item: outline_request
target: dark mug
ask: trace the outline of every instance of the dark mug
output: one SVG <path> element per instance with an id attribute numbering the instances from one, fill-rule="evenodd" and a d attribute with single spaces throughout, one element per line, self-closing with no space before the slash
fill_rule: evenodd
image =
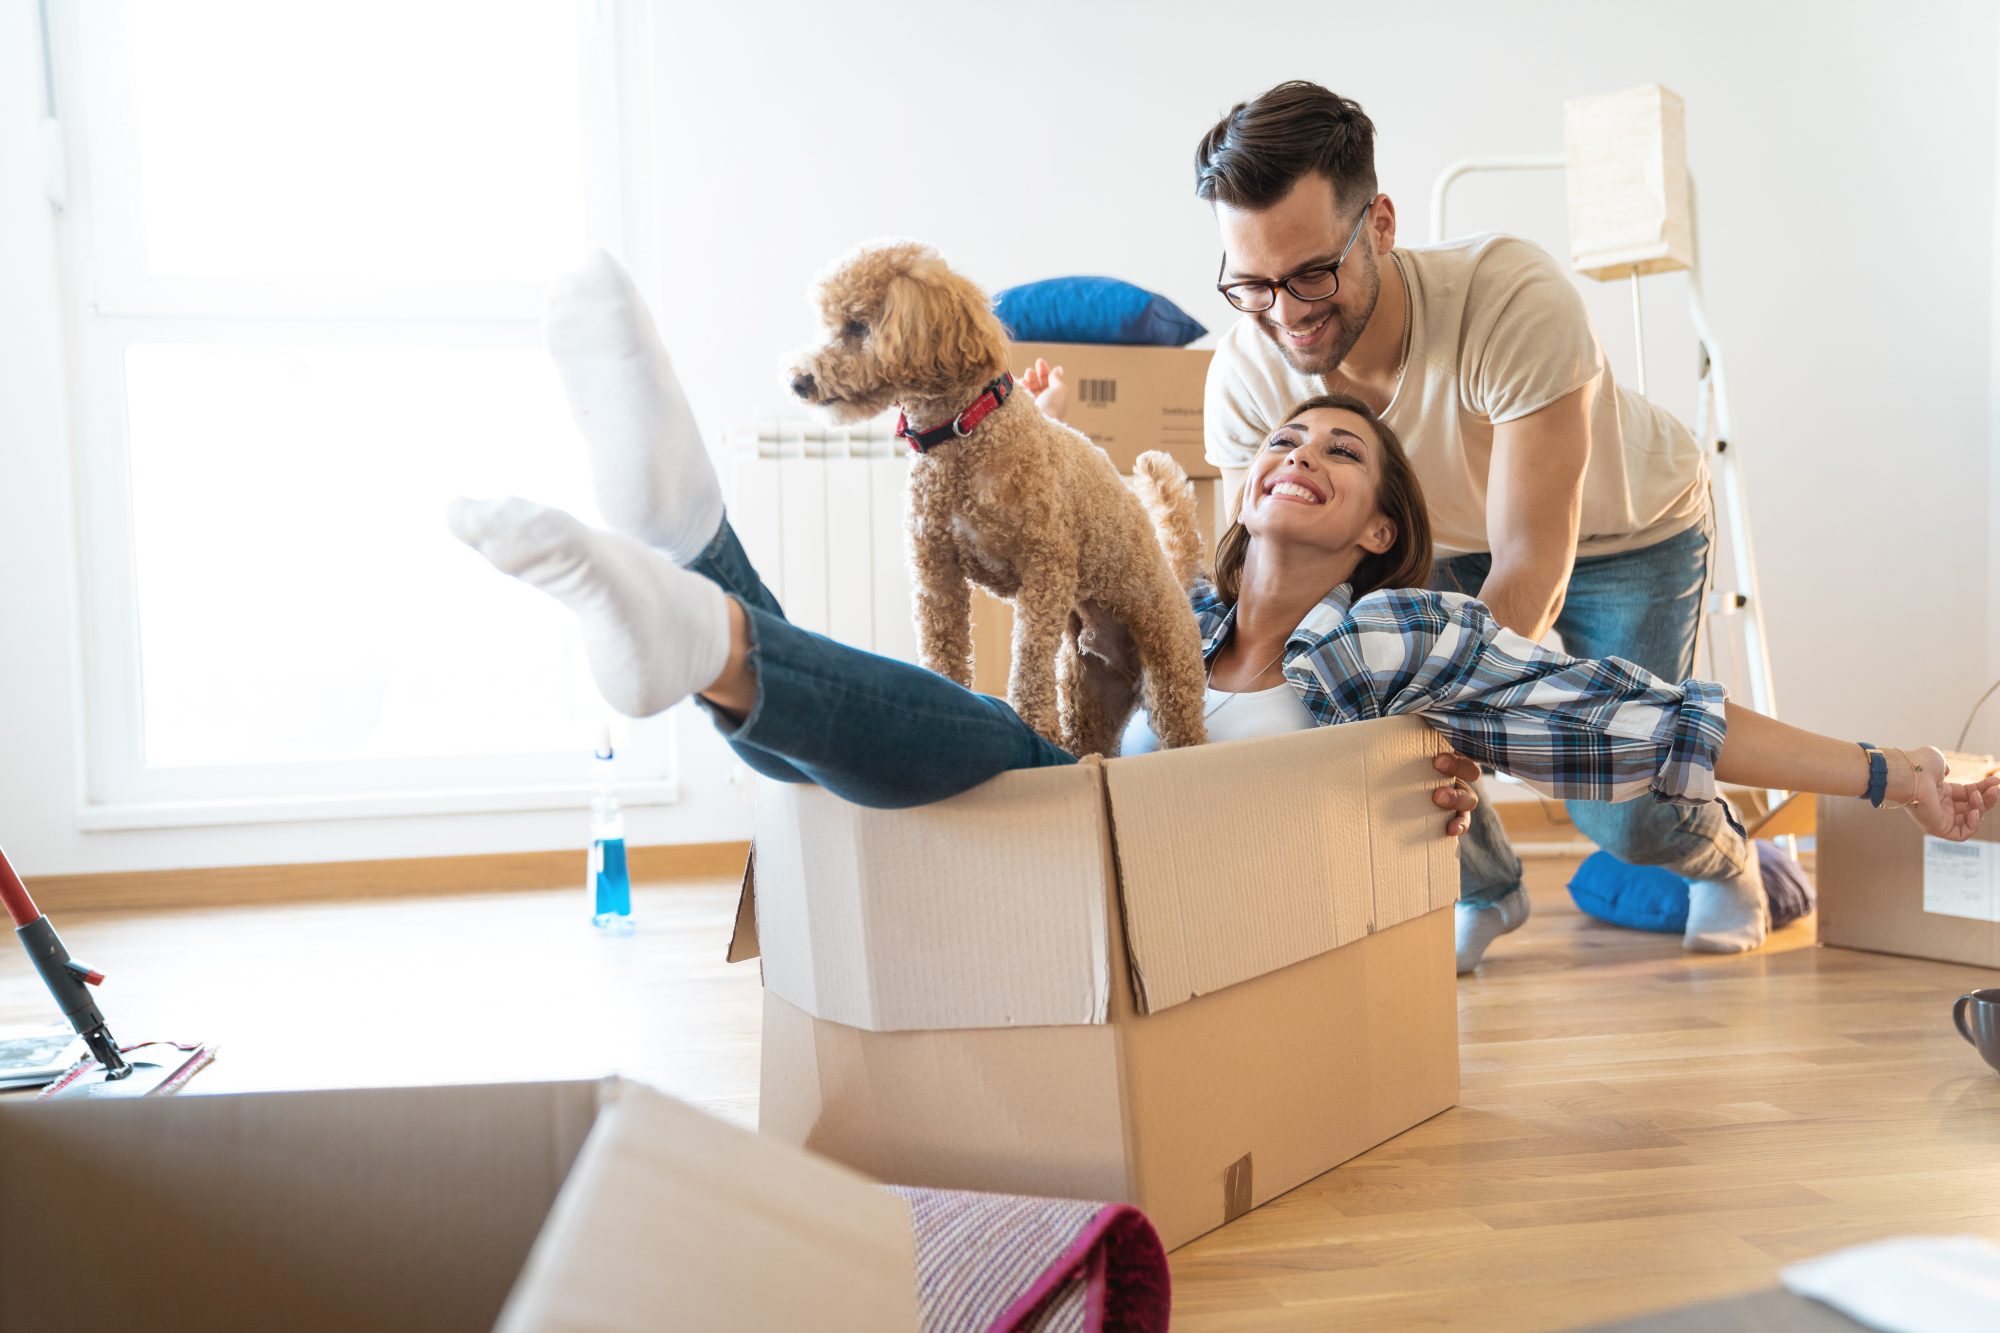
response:
<path id="1" fill-rule="evenodd" d="M 2000 1072 L 2000 987 L 1972 991 L 1956 1000 L 1953 1012 L 1954 1021 L 1962 1036 L 1975 1047 L 1989 1066 Z"/>

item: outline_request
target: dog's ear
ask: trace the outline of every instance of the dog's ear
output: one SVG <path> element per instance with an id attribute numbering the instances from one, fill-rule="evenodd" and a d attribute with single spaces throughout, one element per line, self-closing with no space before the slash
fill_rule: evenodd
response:
<path id="1" fill-rule="evenodd" d="M 976 285 L 935 260 L 899 273 L 888 283 L 885 305 L 876 330 L 876 349 L 888 377 L 917 394 L 944 394 L 996 376 L 1006 367 L 1006 339 L 985 295 Z"/>

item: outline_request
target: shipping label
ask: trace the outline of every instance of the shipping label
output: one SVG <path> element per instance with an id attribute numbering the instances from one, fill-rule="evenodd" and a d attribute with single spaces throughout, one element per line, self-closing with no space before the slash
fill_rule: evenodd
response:
<path id="1" fill-rule="evenodd" d="M 2000 921 L 2000 844 L 1981 842 L 1956 843 L 1926 835 L 1924 842 L 1924 910 L 1928 913 L 1986 921 Z"/>

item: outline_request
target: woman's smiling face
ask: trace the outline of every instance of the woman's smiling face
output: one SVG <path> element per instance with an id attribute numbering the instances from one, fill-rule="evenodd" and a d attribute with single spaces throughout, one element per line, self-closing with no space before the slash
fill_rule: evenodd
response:
<path id="1" fill-rule="evenodd" d="M 1300 543 L 1330 552 L 1360 547 L 1356 554 L 1385 551 L 1395 538 L 1394 524 L 1381 511 L 1377 500 L 1382 445 L 1372 426 L 1359 415 L 1342 407 L 1320 407 L 1306 410 L 1273 432 L 1249 467 L 1240 519 L 1250 535 L 1263 541 Z"/>

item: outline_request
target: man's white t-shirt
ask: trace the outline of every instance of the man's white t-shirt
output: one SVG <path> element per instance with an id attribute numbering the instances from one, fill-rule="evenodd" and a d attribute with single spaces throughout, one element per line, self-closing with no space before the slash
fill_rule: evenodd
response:
<path id="1" fill-rule="evenodd" d="M 1439 556 L 1490 551 L 1485 510 L 1494 425 L 1531 415 L 1595 379 L 1598 383 L 1579 522 L 1579 556 L 1609 555 L 1653 545 L 1696 525 L 1708 506 L 1708 469 L 1688 428 L 1638 394 L 1616 387 L 1581 299 L 1558 262 L 1530 242 L 1503 235 L 1487 235 L 1433 247 L 1396 249 L 1410 298 L 1411 342 L 1403 377 L 1383 418 L 1403 441 L 1426 496 Z M 1295 372 L 1250 315 L 1225 332 L 1208 371 L 1204 416 L 1207 460 L 1218 467 L 1244 468 L 1297 402 L 1330 391 L 1327 378 Z"/>

